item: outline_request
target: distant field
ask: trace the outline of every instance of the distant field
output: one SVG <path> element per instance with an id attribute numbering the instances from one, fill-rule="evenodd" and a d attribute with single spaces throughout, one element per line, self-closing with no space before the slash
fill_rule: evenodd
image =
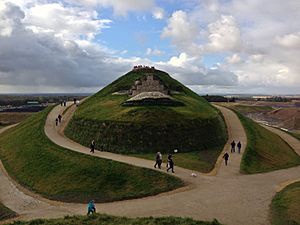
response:
<path id="1" fill-rule="evenodd" d="M 270 106 L 259 106 L 249 105 L 245 105 L 235 104 L 237 105 L 232 105 L 231 108 L 238 111 L 239 112 L 243 114 L 250 113 L 254 113 L 265 112 L 272 111 L 274 108 Z"/>
<path id="2" fill-rule="evenodd" d="M 299 225 L 300 223 L 300 182 L 296 182 L 288 186 L 278 193 L 276 195 L 273 199 L 272 201 L 271 208 L 271 219 L 272 225 Z"/>
<path id="3" fill-rule="evenodd" d="M 198 171 L 203 173 L 207 173 L 211 171 L 214 167 L 216 161 L 218 157 L 222 150 L 221 146 L 220 148 L 196 152 L 182 153 L 177 153 L 173 154 L 173 158 L 175 165 L 175 171 L 177 166 L 188 169 Z M 149 153 L 151 154 L 133 154 L 133 156 L 146 159 L 153 160 L 153 165 L 155 162 L 155 154 Z M 167 162 L 167 154 L 164 154 L 163 157 L 163 168 L 164 170 Z"/>
<path id="4" fill-rule="evenodd" d="M 133 218 L 119 217 L 104 215 L 97 214 L 89 216 L 81 216 L 65 217 L 64 219 L 60 219 L 42 220 L 42 219 L 30 221 L 16 222 L 12 224 L 17 225 L 222 225 L 216 220 L 209 222 L 197 221 L 189 218 L 171 217 L 160 217 L 156 218 L 152 217 L 142 218 Z"/>
<path id="5" fill-rule="evenodd" d="M 3 220 L 4 220 L 12 218 L 16 216 L 16 213 L 11 210 L 3 205 L 3 204 L 0 203 L 0 221 Z"/>
<path id="6" fill-rule="evenodd" d="M 0 113 L 0 127 L 3 126 L 9 125 L 21 122 L 22 121 L 29 117 L 33 113 L 18 113 L 13 112 L 9 113 Z"/>
<path id="7" fill-rule="evenodd" d="M 175 189 L 184 185 L 180 179 L 154 170 L 132 166 L 127 164 L 105 159 L 98 158 L 88 155 L 77 153 L 67 149 L 57 146 L 47 138 L 44 132 L 44 125 L 47 116 L 52 107 L 50 107 L 45 110 L 30 117 L 17 126 L 0 135 L 0 157 L 9 174 L 19 183 L 29 189 L 42 195 L 47 198 L 61 201 L 86 203 L 88 200 L 93 199 L 98 202 L 107 202 L 148 196 Z"/>
<path id="8" fill-rule="evenodd" d="M 243 125 L 245 129 L 247 136 L 248 141 L 245 152 L 242 159 L 241 166 L 241 171 L 245 173 L 255 173 L 266 172 L 295 166 L 300 165 L 300 158 L 288 144 L 282 140 L 279 136 L 264 128 L 257 123 L 239 113 L 237 114 Z"/>

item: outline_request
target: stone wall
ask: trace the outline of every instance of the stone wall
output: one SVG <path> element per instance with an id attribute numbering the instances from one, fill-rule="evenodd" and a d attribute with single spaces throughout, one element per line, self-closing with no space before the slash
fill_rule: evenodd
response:
<path id="1" fill-rule="evenodd" d="M 168 91 L 166 87 L 162 84 L 160 80 L 156 79 L 153 75 L 147 75 L 147 76 L 141 79 L 142 80 L 137 80 L 130 90 L 131 95 L 134 96 L 143 92 L 154 92 L 154 91 L 163 93 L 164 94 L 168 94 Z"/>

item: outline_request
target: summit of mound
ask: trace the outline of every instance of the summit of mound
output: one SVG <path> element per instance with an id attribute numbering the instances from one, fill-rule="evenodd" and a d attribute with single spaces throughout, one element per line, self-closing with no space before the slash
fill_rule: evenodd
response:
<path id="1" fill-rule="evenodd" d="M 204 99 L 173 78 L 165 72 L 151 68 L 141 68 L 143 69 L 133 70 L 113 82 L 88 99 L 79 106 L 68 126 L 65 132 L 67 136 L 88 147 L 93 138 L 96 142 L 98 148 L 103 147 L 104 150 L 115 152 L 126 153 L 155 152 L 157 151 L 168 152 L 176 148 L 183 152 L 205 150 L 219 146 L 224 145 L 227 135 L 223 119 L 219 111 L 212 106 Z M 132 104 L 128 105 L 123 103 L 144 90 L 146 92 L 157 91 L 162 92 L 164 96 L 161 101 L 150 97 L 139 104 Z M 167 105 L 163 103 L 166 99 L 170 100 Z M 147 85 L 142 82 L 149 82 Z"/>

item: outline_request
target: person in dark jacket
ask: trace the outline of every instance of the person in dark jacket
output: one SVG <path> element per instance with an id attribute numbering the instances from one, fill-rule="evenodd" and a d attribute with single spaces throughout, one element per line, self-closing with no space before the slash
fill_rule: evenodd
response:
<path id="1" fill-rule="evenodd" d="M 56 118 L 55 121 L 56 126 L 58 126 L 58 118 Z"/>
<path id="2" fill-rule="evenodd" d="M 91 143 L 90 148 L 90 152 L 93 153 L 94 153 L 95 147 L 95 143 L 94 139 Z"/>
<path id="3" fill-rule="evenodd" d="M 159 152 L 157 152 L 156 157 L 156 162 L 154 166 L 155 169 L 156 167 L 157 165 L 159 169 L 161 169 L 162 159 L 162 154 Z"/>
<path id="4" fill-rule="evenodd" d="M 229 156 L 230 155 L 226 152 L 223 156 L 223 157 L 225 161 L 225 164 L 227 167 Z"/>
<path id="5" fill-rule="evenodd" d="M 238 151 L 239 154 L 241 151 L 241 142 L 239 141 L 237 145 Z"/>
<path id="6" fill-rule="evenodd" d="M 235 145 L 236 145 L 234 141 L 234 139 L 231 143 L 231 153 L 235 152 Z"/>
<path id="7" fill-rule="evenodd" d="M 58 122 L 61 123 L 62 118 L 63 117 L 59 114 L 57 118 L 58 118 Z"/>
<path id="8" fill-rule="evenodd" d="M 171 168 L 172 172 L 173 174 L 174 172 L 174 162 L 172 158 L 172 154 L 169 154 L 168 157 L 168 162 L 167 167 L 168 167 L 167 171 L 168 173 Z"/>

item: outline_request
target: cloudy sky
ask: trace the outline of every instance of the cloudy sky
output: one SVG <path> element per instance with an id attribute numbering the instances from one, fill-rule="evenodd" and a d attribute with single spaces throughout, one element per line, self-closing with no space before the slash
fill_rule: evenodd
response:
<path id="1" fill-rule="evenodd" d="M 278 94 L 300 94 L 300 0 L 156 0 L 7 0 L 0 0 L 0 93 L 75 92 L 95 92 L 132 68 L 136 64 L 149 65 L 168 72 L 172 76 L 199 93 L 229 93 Z"/>

